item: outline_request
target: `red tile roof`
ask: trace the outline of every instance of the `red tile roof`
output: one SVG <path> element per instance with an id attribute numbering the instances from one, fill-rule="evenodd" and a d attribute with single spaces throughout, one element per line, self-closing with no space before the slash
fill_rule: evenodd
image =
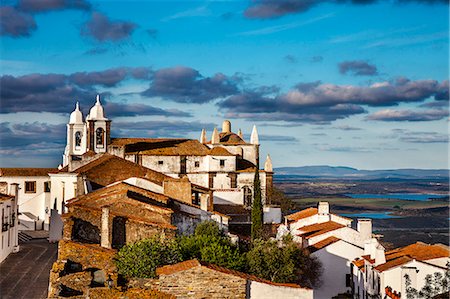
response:
<path id="1" fill-rule="evenodd" d="M 177 180 L 173 178 L 161 173 L 113 155 L 106 153 L 101 155 L 96 159 L 91 161 L 84 165 L 72 171 L 72 173 L 77 173 L 86 175 L 87 179 L 96 183 L 102 186 L 105 186 L 115 182 L 124 180 L 133 177 L 137 177 L 144 178 L 161 186 L 165 180 Z"/>
<path id="2" fill-rule="evenodd" d="M 286 217 L 288 221 L 295 221 L 306 218 L 310 217 L 317 214 L 318 213 L 318 209 L 316 208 L 309 208 L 302 210 L 293 214 L 291 214 L 287 216 Z"/>
<path id="3" fill-rule="evenodd" d="M 111 146 L 125 147 L 125 153 L 130 154 L 154 155 L 157 156 L 207 156 L 210 150 L 207 146 L 194 139 L 161 139 L 139 138 L 117 138 L 112 140 Z"/>
<path id="4" fill-rule="evenodd" d="M 256 276 L 237 271 L 222 267 L 212 264 L 201 262 L 195 259 L 171 265 L 167 265 L 156 269 L 156 274 L 159 275 L 171 275 L 171 274 L 197 267 L 203 267 L 226 274 L 236 276 L 244 279 L 276 286 L 296 288 L 303 288 L 297 284 L 289 283 L 278 283 L 263 279 Z"/>
<path id="5" fill-rule="evenodd" d="M 439 244 L 430 245 L 420 242 L 413 244 L 392 250 L 385 253 L 386 263 L 377 266 L 375 269 L 381 272 L 404 264 L 414 259 L 420 261 L 425 261 L 438 258 L 449 257 L 450 253 L 449 248 L 443 245 Z"/>
<path id="6" fill-rule="evenodd" d="M 339 241 L 342 240 L 336 237 L 332 236 L 330 237 L 329 237 L 308 247 L 309 252 L 313 253 Z"/>
<path id="7" fill-rule="evenodd" d="M 56 172 L 59 170 L 56 168 L 0 168 L 0 176 L 48 176 L 48 173 L 52 172 Z"/>
<path id="8" fill-rule="evenodd" d="M 331 221 L 327 221 L 329 222 L 320 223 L 302 227 L 297 230 L 301 233 L 297 234 L 303 238 L 308 239 L 328 232 L 342 228 L 346 227 L 347 226 Z"/>
<path id="9" fill-rule="evenodd" d="M 220 141 L 220 143 L 225 144 L 234 145 L 241 144 L 247 144 L 243 139 L 236 134 L 231 132 L 227 133 L 220 133 L 219 135 Z"/>
<path id="10" fill-rule="evenodd" d="M 220 147 L 215 147 L 209 151 L 209 155 L 214 156 L 235 156 L 235 155 L 231 153 L 227 150 L 225 148 L 218 146 Z"/>

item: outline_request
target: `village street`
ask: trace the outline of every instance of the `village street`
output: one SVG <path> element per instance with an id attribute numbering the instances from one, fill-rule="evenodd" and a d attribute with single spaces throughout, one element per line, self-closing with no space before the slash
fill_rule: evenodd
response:
<path id="1" fill-rule="evenodd" d="M 49 273 L 53 263 L 56 259 L 57 255 L 58 243 L 50 243 L 45 239 L 34 239 L 20 244 L 20 251 L 17 253 L 10 254 L 8 258 L 0 264 L 0 299 L 16 299 L 20 298 L 35 299 L 41 299 L 47 297 L 49 278 Z"/>

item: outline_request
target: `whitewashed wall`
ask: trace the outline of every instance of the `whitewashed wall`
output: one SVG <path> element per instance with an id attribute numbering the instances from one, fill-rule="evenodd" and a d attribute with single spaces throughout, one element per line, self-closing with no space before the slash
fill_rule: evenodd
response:
<path id="1" fill-rule="evenodd" d="M 343 241 L 339 241 L 311 254 L 318 258 L 322 264 L 323 270 L 322 277 L 322 285 L 318 288 L 314 290 L 314 298 L 320 299 L 325 298 L 331 298 L 340 293 L 344 293 L 351 288 L 346 287 L 346 274 L 350 274 L 350 263 L 356 258 L 364 254 L 364 250 L 363 249 Z"/>
<path id="2" fill-rule="evenodd" d="M 313 299 L 313 290 L 304 288 L 298 288 L 279 286 L 263 283 L 254 281 L 250 281 L 250 299 L 265 299 L 269 298 L 274 299 Z"/>

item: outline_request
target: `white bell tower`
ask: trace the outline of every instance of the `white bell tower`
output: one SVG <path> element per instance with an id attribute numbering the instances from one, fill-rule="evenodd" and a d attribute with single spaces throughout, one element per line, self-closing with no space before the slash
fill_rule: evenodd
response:
<path id="1" fill-rule="evenodd" d="M 84 122 L 82 113 L 79 108 L 79 104 L 77 101 L 75 110 L 71 113 L 69 121 L 67 125 L 67 143 L 64 154 L 63 159 L 63 166 L 66 166 L 70 161 L 70 156 L 78 156 L 84 154 L 87 150 L 87 133 L 86 126 Z"/>
<path id="2" fill-rule="evenodd" d="M 105 117 L 103 108 L 100 101 L 100 97 L 101 96 L 97 95 L 95 104 L 90 110 L 89 114 L 86 119 L 87 125 L 87 149 L 96 153 L 102 153 L 107 152 L 107 147 L 110 142 L 110 125 L 111 121 Z"/>

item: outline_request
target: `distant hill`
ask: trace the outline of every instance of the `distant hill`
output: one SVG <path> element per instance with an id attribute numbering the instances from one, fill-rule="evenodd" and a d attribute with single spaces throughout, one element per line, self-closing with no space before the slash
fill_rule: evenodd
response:
<path id="1" fill-rule="evenodd" d="M 283 167 L 275 168 L 275 176 L 281 178 L 288 178 L 290 177 L 300 179 L 332 179 L 365 180 L 382 180 L 387 179 L 391 180 L 414 179 L 449 180 L 449 170 L 445 169 L 399 169 L 377 170 L 359 170 L 351 167 L 337 166 L 322 166 Z"/>

